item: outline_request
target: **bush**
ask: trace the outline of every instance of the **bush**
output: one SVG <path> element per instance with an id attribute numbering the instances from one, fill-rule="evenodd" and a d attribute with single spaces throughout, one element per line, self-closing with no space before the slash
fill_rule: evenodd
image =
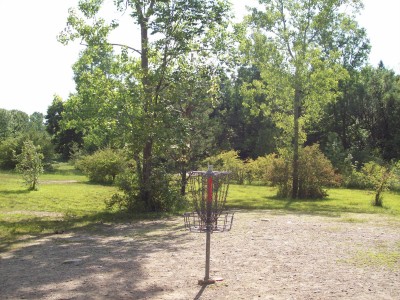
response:
<path id="1" fill-rule="evenodd" d="M 331 163 L 319 149 L 319 145 L 316 144 L 305 148 L 300 152 L 299 158 L 300 162 L 299 169 L 299 198 L 319 198 L 326 197 L 327 194 L 323 187 L 338 185 L 340 181 L 340 177 L 334 172 L 334 169 Z"/>
<path id="2" fill-rule="evenodd" d="M 247 173 L 247 177 L 249 182 L 250 183 L 254 181 L 264 185 L 271 185 L 271 173 L 273 169 L 273 162 L 276 157 L 276 154 L 270 154 L 265 156 L 259 157 L 255 160 L 251 160 L 247 161 L 245 165 Z"/>
<path id="3" fill-rule="evenodd" d="M 97 151 L 94 154 L 82 157 L 78 160 L 75 165 L 77 169 L 81 170 L 84 174 L 88 176 L 90 181 L 95 183 L 108 184 L 113 183 L 117 175 L 121 173 L 126 169 L 127 165 L 127 159 L 126 159 L 123 151 L 108 148 L 106 149 Z"/>
<path id="4" fill-rule="evenodd" d="M 231 180 L 235 181 L 239 184 L 243 184 L 245 180 L 246 176 L 246 170 L 243 162 L 239 156 L 238 151 L 231 150 L 229 151 L 223 152 L 215 156 L 211 157 L 206 160 L 213 165 L 213 170 L 227 171 L 231 172 Z"/>
<path id="5" fill-rule="evenodd" d="M 362 171 L 361 171 L 357 165 L 357 162 L 351 166 L 351 168 L 350 172 L 346 172 L 343 176 L 343 185 L 348 188 L 353 189 L 364 189 L 373 188 L 372 184 L 366 180 L 366 178 Z"/>
<path id="6" fill-rule="evenodd" d="M 375 162 L 371 161 L 362 166 L 361 173 L 363 174 L 365 182 L 375 190 L 375 196 L 373 202 L 372 202 L 374 206 L 382 206 L 383 202 L 382 193 L 387 190 L 389 190 L 391 183 L 395 178 L 395 173 L 393 172 L 394 168 L 387 166 L 383 166 Z"/>
<path id="7" fill-rule="evenodd" d="M 40 146 L 35 146 L 32 141 L 29 140 L 24 142 L 21 154 L 15 156 L 17 161 L 16 170 L 21 173 L 25 182 L 29 187 L 30 190 L 37 190 L 39 176 L 43 171 L 43 167 L 42 163 L 43 155 L 40 151 Z"/>
<path id="8" fill-rule="evenodd" d="M 327 196 L 326 190 L 324 188 L 328 186 L 337 185 L 341 178 L 335 173 L 331 163 L 320 150 L 318 144 L 305 147 L 299 151 L 299 187 L 298 198 L 311 199 L 322 198 Z M 290 197 L 292 190 L 292 161 L 288 154 L 274 157 L 272 164 L 272 169 L 268 176 L 273 185 L 278 186 L 278 196 L 285 197 Z"/>
<path id="9" fill-rule="evenodd" d="M 130 213 L 151 212 L 171 212 L 178 211 L 187 206 L 187 202 L 180 192 L 180 184 L 173 175 L 167 174 L 163 168 L 159 167 L 155 167 L 153 170 L 153 174 L 151 184 L 152 197 L 150 203 L 144 203 L 140 196 L 140 191 L 138 182 L 138 178 L 133 170 L 127 169 L 117 179 L 116 183 L 123 194 L 114 194 L 110 200 L 106 201 L 107 207 L 110 209 L 115 206 Z"/>
<path id="10" fill-rule="evenodd" d="M 392 168 L 393 176 L 393 180 L 391 181 L 390 188 L 392 190 L 400 191 L 400 160 L 398 161 L 393 166 L 393 170 Z"/>

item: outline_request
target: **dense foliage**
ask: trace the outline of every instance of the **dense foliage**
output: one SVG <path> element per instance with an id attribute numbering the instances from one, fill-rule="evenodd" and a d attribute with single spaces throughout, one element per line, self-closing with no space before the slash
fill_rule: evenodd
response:
<path id="1" fill-rule="evenodd" d="M 85 46 L 73 68 L 77 91 L 65 100 L 55 95 L 45 117 L 37 113 L 29 116 L 22 112 L 0 109 L 0 167 L 11 169 L 17 164 L 13 153 L 20 154 L 25 140 L 30 140 L 41 147 L 45 164 L 54 159 L 54 149 L 60 159 L 75 159 L 92 181 L 117 183 L 123 193 L 114 196 L 110 203 L 131 210 L 159 211 L 172 210 L 184 204 L 188 170 L 205 168 L 208 163 L 231 171 L 233 180 L 238 183 L 278 185 L 280 195 L 294 198 L 320 198 L 326 195 L 325 186 L 340 184 L 347 187 L 374 189 L 379 198 L 386 188 L 400 186 L 395 168 L 387 175 L 387 168 L 400 160 L 400 76 L 380 63 L 378 67 L 366 64 L 370 48 L 365 30 L 356 23 L 355 17 L 362 7 L 362 1 L 319 0 L 315 1 L 289 0 L 259 1 L 260 5 L 250 11 L 243 23 L 232 24 L 229 1 L 206 0 L 174 1 L 136 0 L 114 1 L 114 20 L 103 19 L 104 2 L 100 0 L 80 0 L 77 8 L 70 10 L 66 29 L 59 36 L 60 42 L 67 44 L 78 40 Z M 121 43 L 110 43 L 110 34 L 126 21 L 133 24 L 132 39 Z M 124 149 L 125 160 L 118 149 Z"/>
<path id="2" fill-rule="evenodd" d="M 43 123 L 43 115 L 40 113 L 34 113 L 30 116 L 22 111 L 13 110 L 9 111 L 4 109 L 0 109 L 0 124 L 2 125 L 0 128 L 0 168 L 3 169 L 10 170 L 15 168 L 17 163 L 15 156 L 21 153 L 23 148 L 24 142 L 29 140 L 33 142 L 34 145 L 40 145 L 41 151 L 43 155 L 43 163 L 45 167 L 49 167 L 54 157 L 54 147 L 51 141 L 51 136 L 45 131 L 45 127 Z"/>

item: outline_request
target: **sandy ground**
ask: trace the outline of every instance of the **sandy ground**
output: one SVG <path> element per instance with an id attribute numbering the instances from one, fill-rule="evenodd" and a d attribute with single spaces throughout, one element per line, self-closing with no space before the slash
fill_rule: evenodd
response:
<path id="1" fill-rule="evenodd" d="M 186 232 L 183 227 L 183 217 L 159 221 L 147 221 L 122 225 L 99 224 L 95 230 L 86 229 L 71 233 L 57 234 L 34 239 L 16 249 L 0 253 L 0 299 L 400 299 L 400 221 L 376 215 L 361 215 L 347 214 L 340 217 L 280 213 L 268 211 L 240 211 L 235 214 L 233 229 L 227 233 L 213 233 L 211 239 L 211 275 L 225 279 L 212 285 L 198 286 L 198 280 L 203 279 L 205 270 L 205 234 Z"/>

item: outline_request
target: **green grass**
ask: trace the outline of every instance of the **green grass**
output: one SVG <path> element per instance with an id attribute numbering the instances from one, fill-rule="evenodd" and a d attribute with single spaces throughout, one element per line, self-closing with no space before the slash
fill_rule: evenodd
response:
<path id="1" fill-rule="evenodd" d="M 12 172 L 0 172 L 0 250 L 8 248 L 16 241 L 29 239 L 33 235 L 53 233 L 57 231 L 64 231 L 93 224 L 100 221 L 118 218 L 118 214 L 107 211 L 104 200 L 109 199 L 116 191 L 116 187 L 90 184 L 85 176 L 78 173 L 70 166 L 66 164 L 59 164 L 53 172 L 44 174 L 40 178 L 41 183 L 38 191 L 28 191 L 19 175 Z"/>
<path id="2" fill-rule="evenodd" d="M 396 248 L 389 248 L 387 245 L 383 244 L 378 246 L 376 249 L 358 251 L 351 259 L 346 262 L 353 263 L 358 266 L 384 267 L 393 270 L 400 270 L 400 248 L 398 244 Z"/>
<path id="3" fill-rule="evenodd" d="M 293 200 L 276 197 L 276 188 L 261 186 L 247 186 L 231 185 L 227 201 L 228 207 L 239 209 L 263 209 L 280 210 L 307 213 L 335 215 L 339 215 L 344 212 L 357 213 L 367 213 L 382 214 L 400 217 L 400 194 L 393 192 L 384 192 L 383 207 L 376 207 L 371 204 L 374 196 L 373 192 L 362 190 L 338 189 L 328 189 L 328 198 L 313 200 Z"/>
<path id="4" fill-rule="evenodd" d="M 0 252 L 14 246 L 16 243 L 29 241 L 37 236 L 63 231 L 68 231 L 84 227 L 89 230 L 93 229 L 98 222 L 106 222 L 127 221 L 127 216 L 121 213 L 106 210 L 105 200 L 110 198 L 117 191 L 116 187 L 90 184 L 87 178 L 81 174 L 68 164 L 56 164 L 53 171 L 43 174 L 40 178 L 41 183 L 38 191 L 28 191 L 22 180 L 21 176 L 13 172 L 0 172 Z M 394 216 L 400 218 L 400 193 L 384 192 L 383 208 L 371 206 L 373 196 L 371 192 L 359 190 L 333 189 L 328 191 L 329 197 L 322 200 L 305 201 L 303 200 L 293 201 L 276 197 L 276 189 L 271 187 L 230 185 L 227 203 L 230 208 L 237 209 L 265 209 L 276 210 L 280 212 L 294 212 L 338 216 L 343 212 L 370 213 Z M 348 217 L 342 221 L 353 222 L 362 222 L 359 218 Z M 141 215 L 142 218 L 151 217 L 159 217 L 165 215 Z"/>

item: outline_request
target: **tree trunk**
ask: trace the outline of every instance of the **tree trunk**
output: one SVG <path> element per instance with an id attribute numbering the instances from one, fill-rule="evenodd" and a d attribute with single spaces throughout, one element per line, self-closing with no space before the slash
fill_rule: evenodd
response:
<path id="1" fill-rule="evenodd" d="M 156 207 L 153 202 L 152 191 L 152 183 L 151 185 L 152 177 L 152 153 L 153 143 L 150 138 L 145 144 L 143 151 L 143 157 L 142 178 L 140 190 L 141 192 L 141 199 L 145 206 L 146 210 L 152 211 L 156 211 Z"/>
<path id="2" fill-rule="evenodd" d="M 186 169 L 184 166 L 182 166 L 181 171 L 181 189 L 180 194 L 183 196 L 185 196 L 186 192 L 187 179 L 186 172 L 187 174 Z"/>
<path id="3" fill-rule="evenodd" d="M 143 161 L 140 185 L 140 198 L 143 203 L 146 210 L 154 211 L 156 208 L 153 202 L 152 195 L 152 187 L 151 183 L 152 177 L 152 158 L 153 140 L 151 137 L 152 122 L 151 107 L 152 100 L 151 85 L 149 78 L 149 54 L 148 19 L 142 12 L 142 7 L 137 2 L 136 7 L 139 17 L 138 19 L 141 31 L 141 68 L 143 73 L 142 82 L 144 93 L 143 105 L 144 117 L 144 124 L 149 131 L 147 139 L 143 147 Z"/>
<path id="4" fill-rule="evenodd" d="M 295 89 L 294 104 L 294 126 L 293 149 L 293 160 L 292 164 L 293 169 L 292 178 L 292 198 L 295 199 L 298 197 L 299 183 L 299 125 L 300 109 L 301 93 L 298 87 Z"/>

